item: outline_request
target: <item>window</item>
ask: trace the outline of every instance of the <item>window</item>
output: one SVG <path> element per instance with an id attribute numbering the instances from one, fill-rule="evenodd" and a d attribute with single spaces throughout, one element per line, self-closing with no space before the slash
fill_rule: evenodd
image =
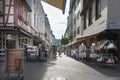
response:
<path id="1" fill-rule="evenodd" d="M 83 22 L 84 20 L 83 25 L 83 30 L 87 29 L 86 28 L 86 14 L 85 13 L 84 18 Z"/>
<path id="2" fill-rule="evenodd" d="M 89 23 L 87 24 L 91 25 L 92 23 L 92 5 L 89 10 Z"/>
<path id="3" fill-rule="evenodd" d="M 25 21 L 27 20 L 27 12 L 24 8 L 23 11 L 24 22 Z"/>
<path id="4" fill-rule="evenodd" d="M 23 12 L 22 11 L 22 7 L 19 2 L 18 9 L 18 15 L 21 16 L 22 16 Z"/>
<path id="5" fill-rule="evenodd" d="M 81 33 L 80 32 L 80 27 L 78 27 L 77 30 L 77 34 Z"/>
<path id="6" fill-rule="evenodd" d="M 3 12 L 3 0 L 0 0 L 0 12 Z"/>
<path id="7" fill-rule="evenodd" d="M 6 48 L 9 49 L 14 49 L 16 44 L 15 45 L 16 41 L 14 40 L 6 40 Z"/>
<path id="8" fill-rule="evenodd" d="M 77 15 L 77 21 L 79 19 L 80 15 L 80 10 Z"/>
<path id="9" fill-rule="evenodd" d="M 76 16 L 74 19 L 74 26 L 76 23 Z"/>
<path id="10" fill-rule="evenodd" d="M 76 31 L 74 31 L 74 37 L 76 37 Z"/>
<path id="11" fill-rule="evenodd" d="M 34 25 L 37 26 L 36 14 L 34 12 Z"/>
<path id="12" fill-rule="evenodd" d="M 96 14 L 96 20 L 101 17 L 101 0 L 96 0 L 96 11 L 95 16 Z"/>
<path id="13" fill-rule="evenodd" d="M 89 0 L 83 0 L 83 7 L 86 5 Z"/>
<path id="14" fill-rule="evenodd" d="M 3 0 L 0 0 L 0 23 L 3 23 Z"/>
<path id="15" fill-rule="evenodd" d="M 79 4 L 80 0 L 77 0 L 77 4 Z"/>
<path id="16" fill-rule="evenodd" d="M 0 32 L 0 48 L 2 48 L 2 32 Z"/>

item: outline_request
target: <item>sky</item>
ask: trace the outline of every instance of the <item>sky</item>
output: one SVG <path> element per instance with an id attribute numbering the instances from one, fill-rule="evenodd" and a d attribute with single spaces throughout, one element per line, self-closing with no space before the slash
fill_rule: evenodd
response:
<path id="1" fill-rule="evenodd" d="M 51 28 L 52 32 L 53 30 L 53 34 L 54 34 L 56 39 L 61 39 L 62 35 L 64 35 L 65 31 L 67 27 L 67 20 L 69 8 L 69 0 L 65 0 L 67 1 L 66 4 L 65 14 L 62 13 L 62 10 L 59 9 L 48 4 L 44 2 L 42 2 L 42 3 L 44 10 L 48 17 Z"/>

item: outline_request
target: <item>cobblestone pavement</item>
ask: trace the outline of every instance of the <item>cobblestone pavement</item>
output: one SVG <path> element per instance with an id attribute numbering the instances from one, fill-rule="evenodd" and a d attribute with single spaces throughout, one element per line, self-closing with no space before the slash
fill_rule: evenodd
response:
<path id="1" fill-rule="evenodd" d="M 60 56 L 62 57 L 57 57 L 57 59 L 49 59 L 49 61 L 45 62 L 38 62 L 40 61 L 34 62 L 25 62 L 24 65 L 24 80 L 120 80 L 120 66 L 116 64 L 115 66 L 111 67 L 106 67 L 101 64 L 96 63 L 92 63 L 83 61 L 77 61 L 69 57 L 67 57 L 64 55 Z M 6 74 L 4 74 L 4 63 L 0 63 L 0 80 L 6 80 Z M 13 74 L 14 75 L 10 75 L 9 80 L 18 80 L 17 75 Z"/>

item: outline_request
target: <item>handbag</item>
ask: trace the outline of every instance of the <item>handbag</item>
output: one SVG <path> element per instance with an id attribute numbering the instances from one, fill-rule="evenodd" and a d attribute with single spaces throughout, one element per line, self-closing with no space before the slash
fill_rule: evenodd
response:
<path id="1" fill-rule="evenodd" d="M 103 61 L 103 57 L 101 55 L 100 58 L 97 58 L 97 62 L 102 62 Z"/>
<path id="2" fill-rule="evenodd" d="M 113 56 L 110 56 L 106 62 L 106 63 L 111 64 L 115 63 L 114 58 L 113 60 Z"/>
<path id="3" fill-rule="evenodd" d="M 115 49 L 117 47 L 112 43 L 110 43 L 107 47 L 107 49 Z"/>

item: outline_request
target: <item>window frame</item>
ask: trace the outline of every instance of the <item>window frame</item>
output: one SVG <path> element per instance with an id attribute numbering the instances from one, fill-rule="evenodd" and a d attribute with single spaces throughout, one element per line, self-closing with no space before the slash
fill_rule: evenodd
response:
<path id="1" fill-rule="evenodd" d="M 91 25 L 92 23 L 92 6 L 90 6 L 88 14 L 88 25 Z"/>
<path id="2" fill-rule="evenodd" d="M 101 16 L 101 0 L 96 0 L 95 4 L 96 4 L 95 8 L 96 8 L 95 12 L 95 16 L 96 20 L 100 18 Z"/>
<path id="3" fill-rule="evenodd" d="M 77 34 L 81 33 L 80 32 L 80 27 L 78 27 L 77 30 Z"/>
<path id="4" fill-rule="evenodd" d="M 88 15 L 84 14 L 83 19 L 83 29 L 84 31 L 87 27 L 87 21 L 86 20 L 87 16 Z"/>

